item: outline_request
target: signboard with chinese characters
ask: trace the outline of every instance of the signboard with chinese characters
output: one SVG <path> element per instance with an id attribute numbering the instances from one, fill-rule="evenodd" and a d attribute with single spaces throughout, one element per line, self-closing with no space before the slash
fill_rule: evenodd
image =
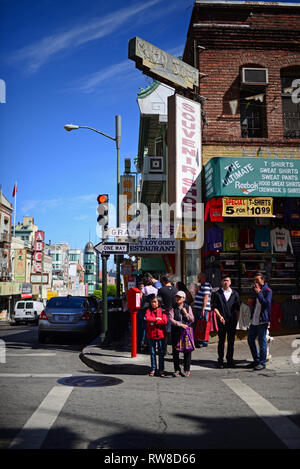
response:
<path id="1" fill-rule="evenodd" d="M 207 201 L 213 197 L 236 196 L 244 196 L 259 197 L 263 196 L 276 197 L 300 197 L 300 159 L 266 158 L 249 158 L 243 157 L 239 158 L 217 157 L 210 160 L 205 166 L 205 191 Z"/>
<path id="2" fill-rule="evenodd" d="M 135 37 L 129 41 L 128 57 L 136 62 L 136 67 L 141 70 L 147 75 L 161 82 L 176 88 L 192 89 L 199 86 L 199 70 L 186 63 L 174 56 L 164 51 L 148 42 L 138 37 Z"/>
<path id="3" fill-rule="evenodd" d="M 18 282 L 25 282 L 26 280 L 26 266 L 27 250 L 25 249 L 17 249 L 15 250 L 14 269 L 14 280 Z"/>
<path id="4" fill-rule="evenodd" d="M 120 215 L 120 224 L 130 222 L 132 219 L 132 215 L 128 215 L 128 210 L 131 204 L 135 202 L 135 175 L 121 175 L 120 180 L 120 195 L 124 197 L 121 198 Z"/>
<path id="5" fill-rule="evenodd" d="M 222 215 L 225 217 L 273 217 L 273 199 L 270 197 L 246 197 L 242 198 L 234 197 L 223 197 L 223 208 Z"/>

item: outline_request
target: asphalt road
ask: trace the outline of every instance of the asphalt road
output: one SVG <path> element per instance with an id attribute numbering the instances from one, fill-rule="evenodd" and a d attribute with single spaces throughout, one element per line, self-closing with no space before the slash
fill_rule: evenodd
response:
<path id="1" fill-rule="evenodd" d="M 273 449 L 300 448 L 300 375 L 296 372 L 283 371 L 256 373 L 245 369 L 221 370 L 210 368 L 193 371 L 189 378 L 164 378 L 135 375 L 114 375 L 104 376 L 91 370 L 79 360 L 79 354 L 84 345 L 70 339 L 64 338 L 40 345 L 37 340 L 37 326 L 9 326 L 0 330 L 1 347 L 0 374 L 1 403 L 0 410 L 0 449 L 80 449 L 133 450 L 142 448 L 152 452 L 182 450 L 196 450 L 196 456 L 200 457 L 202 449 Z"/>

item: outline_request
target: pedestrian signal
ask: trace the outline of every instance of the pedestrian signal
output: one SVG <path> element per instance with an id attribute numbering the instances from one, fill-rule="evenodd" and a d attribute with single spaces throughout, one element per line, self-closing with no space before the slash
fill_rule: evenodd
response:
<path id="1" fill-rule="evenodd" d="M 97 221 L 99 225 L 103 226 L 103 230 L 107 230 L 108 228 L 108 195 L 106 194 L 99 194 L 97 198 L 98 204 L 99 204 L 97 208 L 98 216 Z"/>

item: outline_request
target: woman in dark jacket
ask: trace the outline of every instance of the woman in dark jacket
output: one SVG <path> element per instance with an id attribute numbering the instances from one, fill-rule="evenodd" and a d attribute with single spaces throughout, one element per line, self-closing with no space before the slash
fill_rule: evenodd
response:
<path id="1" fill-rule="evenodd" d="M 174 372 L 173 376 L 178 377 L 181 375 L 186 377 L 190 376 L 191 352 L 184 352 L 184 373 L 182 373 L 180 367 L 179 352 L 176 347 L 181 335 L 182 329 L 186 329 L 188 325 L 194 322 L 194 316 L 191 308 L 186 302 L 186 294 L 182 291 L 178 291 L 175 298 L 176 302 L 176 306 L 170 309 L 168 314 L 169 316 L 169 321 L 171 325 L 171 333 L 172 347 L 174 368 Z"/>

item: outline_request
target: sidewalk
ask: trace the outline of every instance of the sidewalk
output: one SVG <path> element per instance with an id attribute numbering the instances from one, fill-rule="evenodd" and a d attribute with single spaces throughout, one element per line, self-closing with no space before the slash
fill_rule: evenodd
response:
<path id="1" fill-rule="evenodd" d="M 89 367 L 99 372 L 106 374 L 148 374 L 150 370 L 150 357 L 147 353 L 137 354 L 137 357 L 132 358 L 131 353 L 130 344 L 121 346 L 121 344 L 104 348 L 99 345 L 99 338 L 83 349 L 80 355 L 80 359 Z M 295 335 L 279 336 L 275 337 L 271 343 L 269 352 L 271 356 L 267 364 L 267 370 L 278 372 L 285 372 L 300 373 L 300 333 Z M 192 353 L 192 358 L 191 371 L 195 371 L 212 370 L 216 369 L 217 353 L 217 341 L 215 341 L 204 348 L 196 348 Z M 252 360 L 247 340 L 239 340 L 235 342 L 235 350 L 234 357 L 236 364 L 236 369 L 240 370 L 246 367 Z M 173 373 L 173 364 L 170 344 L 168 347 L 168 353 L 165 358 L 165 370 L 169 373 Z M 225 344 L 225 356 L 226 352 L 227 343 Z"/>

